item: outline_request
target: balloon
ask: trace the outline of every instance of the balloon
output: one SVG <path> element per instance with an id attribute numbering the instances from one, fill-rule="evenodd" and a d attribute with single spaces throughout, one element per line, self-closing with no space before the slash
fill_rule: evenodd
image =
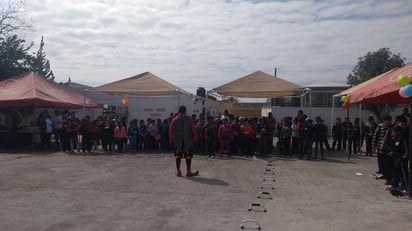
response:
<path id="1" fill-rule="evenodd" d="M 404 98 L 408 98 L 408 97 L 404 92 L 404 88 L 403 87 L 399 89 L 399 95 Z"/>
<path id="2" fill-rule="evenodd" d="M 410 82 L 409 78 L 407 78 L 409 77 L 405 75 L 402 75 L 398 76 L 397 82 L 399 85 L 399 86 L 403 87 L 409 84 Z"/>
<path id="3" fill-rule="evenodd" d="M 104 104 L 103 107 L 103 109 L 107 110 L 109 107 L 109 105 L 108 104 Z"/>
<path id="4" fill-rule="evenodd" d="M 344 103 L 342 99 L 339 99 L 339 105 L 343 105 L 343 103 Z"/>
<path id="5" fill-rule="evenodd" d="M 350 103 L 346 102 L 342 105 L 343 109 L 348 109 L 349 108 L 349 104 Z"/>
<path id="6" fill-rule="evenodd" d="M 342 96 L 342 98 L 341 98 L 344 103 L 345 101 L 345 103 L 349 101 L 349 97 L 347 96 Z"/>
<path id="7" fill-rule="evenodd" d="M 122 100 L 121 99 L 122 104 L 126 105 L 127 107 L 129 100 L 128 96 L 124 96 Z"/>
<path id="8" fill-rule="evenodd" d="M 408 97 L 412 97 L 412 84 L 407 84 L 407 85 L 403 87 L 403 93 Z"/>

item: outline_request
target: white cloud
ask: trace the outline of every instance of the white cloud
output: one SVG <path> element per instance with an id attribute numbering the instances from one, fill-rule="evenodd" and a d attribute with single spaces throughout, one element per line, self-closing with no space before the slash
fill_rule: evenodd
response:
<path id="1" fill-rule="evenodd" d="M 278 67 L 278 76 L 303 85 L 326 80 L 344 83 L 347 75 L 357 63 L 357 58 L 383 47 L 388 47 L 394 53 L 400 53 L 411 61 L 412 54 L 411 37 L 412 5 L 408 0 L 326 1 L 313 0 L 309 1 L 219 1 L 213 0 L 191 1 L 174 1 L 154 0 L 148 1 L 116 0 L 74 0 L 66 1 L 41 0 L 26 2 L 26 10 L 36 26 L 36 31 L 27 36 L 37 44 L 43 34 L 47 56 L 58 79 L 65 81 L 69 75 L 73 81 L 99 85 L 149 71 L 172 83 L 193 92 L 199 85 L 210 89 L 258 70 L 273 74 L 274 68 Z"/>

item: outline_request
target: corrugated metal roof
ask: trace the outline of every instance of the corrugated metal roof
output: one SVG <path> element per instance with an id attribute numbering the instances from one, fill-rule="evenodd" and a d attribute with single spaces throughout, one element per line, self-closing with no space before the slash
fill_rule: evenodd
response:
<path id="1" fill-rule="evenodd" d="M 342 84 L 334 82 L 326 81 L 322 81 L 320 82 L 315 83 L 305 86 L 308 87 L 337 87 L 343 87 L 341 88 L 347 87 L 351 87 L 348 85 Z"/>

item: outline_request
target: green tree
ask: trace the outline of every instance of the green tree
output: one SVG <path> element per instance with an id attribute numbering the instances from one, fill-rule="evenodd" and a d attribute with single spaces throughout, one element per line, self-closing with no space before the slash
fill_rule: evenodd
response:
<path id="1" fill-rule="evenodd" d="M 44 77 L 49 80 L 53 81 L 55 77 L 52 70 L 50 70 L 50 63 L 48 59 L 46 59 L 46 55 L 44 49 L 44 43 L 43 36 L 42 36 L 39 50 L 37 52 L 33 58 L 32 59 L 31 70 L 38 73 L 39 75 Z"/>
<path id="2" fill-rule="evenodd" d="M 347 80 L 348 85 L 356 85 L 377 76 L 390 70 L 394 68 L 403 66 L 405 58 L 402 58 L 400 54 L 392 54 L 388 48 L 382 48 L 377 51 L 373 52 L 369 52 L 363 57 L 359 57 L 357 65 L 353 68 L 352 72 L 348 75 Z"/>
<path id="3" fill-rule="evenodd" d="M 361 83 L 377 76 L 390 70 L 394 68 L 403 66 L 405 58 L 401 58 L 401 54 L 392 54 L 388 48 L 382 48 L 377 51 L 373 52 L 369 52 L 363 57 L 359 57 L 357 65 L 354 68 L 352 72 L 348 75 L 347 80 L 348 85 L 357 85 Z M 381 104 L 364 104 L 364 108 L 369 110 L 373 113 L 379 118 L 381 118 L 382 113 L 385 113 L 386 109 L 393 110 L 395 106 L 388 106 Z"/>
<path id="4" fill-rule="evenodd" d="M 29 47 L 25 47 L 25 40 L 20 39 L 15 35 L 4 39 L 0 39 L 0 80 L 3 80 L 25 72 L 30 71 L 31 67 L 31 60 L 34 58 L 27 52 L 33 45 L 32 43 Z"/>
<path id="5" fill-rule="evenodd" d="M 46 59 L 46 55 L 44 49 L 44 42 L 42 37 L 39 50 L 35 53 L 33 55 L 29 54 L 29 50 L 33 47 L 33 43 L 26 47 L 25 44 L 25 40 L 19 38 L 18 34 L 34 29 L 33 25 L 24 19 L 24 0 L 16 1 L 9 1 L 7 6 L 2 6 L 3 1 L 0 1 L 0 76 L 0 80 L 3 80 L 25 72 L 32 71 L 36 72 L 47 79 L 54 81 L 54 75 L 50 68 L 50 62 Z"/>

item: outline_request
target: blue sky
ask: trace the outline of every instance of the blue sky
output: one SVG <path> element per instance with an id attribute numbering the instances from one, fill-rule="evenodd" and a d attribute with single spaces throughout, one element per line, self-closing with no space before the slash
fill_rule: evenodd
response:
<path id="1" fill-rule="evenodd" d="M 69 76 L 75 82 L 96 86 L 149 71 L 166 80 L 193 93 L 200 86 L 210 89 L 259 70 L 273 75 L 276 66 L 278 77 L 303 85 L 307 85 L 324 81 L 330 81 L 345 84 L 346 78 L 358 61 L 358 57 L 363 57 L 368 52 L 387 47 L 394 53 L 400 53 L 409 63 L 412 59 L 412 2 L 408 0 L 372 0 L 354 1 L 350 0 L 330 1 L 310 0 L 306 1 L 208 0 L 185 1 L 150 0 L 146 1 L 124 0 L 67 0 L 63 1 L 49 0 L 26 0 L 25 9 L 26 17 L 34 22 L 36 30 L 25 35 L 28 41 L 34 41 L 38 48 L 41 36 L 44 36 L 46 54 L 58 81 L 66 81 Z M 7 0 L 0 0 L 4 4 Z"/>

